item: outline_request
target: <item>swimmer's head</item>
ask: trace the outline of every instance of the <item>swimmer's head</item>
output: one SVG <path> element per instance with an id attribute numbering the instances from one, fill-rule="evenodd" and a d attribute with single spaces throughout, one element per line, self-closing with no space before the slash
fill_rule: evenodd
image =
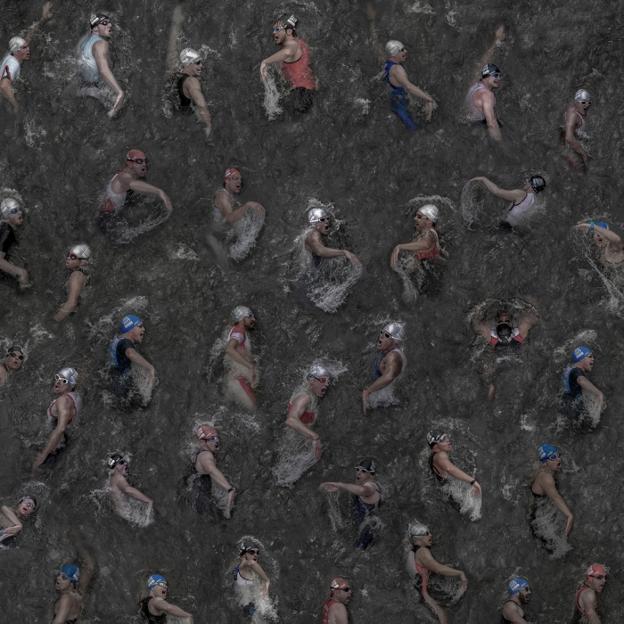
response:
<path id="1" fill-rule="evenodd" d="M 179 57 L 180 62 L 182 65 L 193 64 L 202 61 L 201 56 L 197 51 L 191 48 L 185 48 L 180 52 Z"/>
<path id="2" fill-rule="evenodd" d="M 60 566 L 58 576 L 63 576 L 75 587 L 79 584 L 80 571 L 79 566 L 75 564 L 67 563 Z"/>
<path id="3" fill-rule="evenodd" d="M 398 342 L 402 342 L 405 338 L 405 327 L 404 323 L 396 322 L 392 322 L 387 324 L 381 329 L 380 336 L 380 340 L 383 338 L 392 340 Z"/>
<path id="4" fill-rule="evenodd" d="M 356 471 L 362 471 L 374 475 L 376 472 L 376 464 L 372 458 L 366 458 L 361 460 L 355 468 Z"/>
<path id="5" fill-rule="evenodd" d="M 20 225 L 23 221 L 23 216 L 24 212 L 21 203 L 12 197 L 5 197 L 0 203 L 0 215 L 2 220 L 10 223 L 13 225 Z"/>
<path id="6" fill-rule="evenodd" d="M 427 542 L 431 543 L 432 539 L 430 529 L 425 525 L 416 520 L 409 524 L 408 529 L 408 536 L 411 542 L 423 540 L 423 542 Z"/>
<path id="7" fill-rule="evenodd" d="M 231 317 L 234 322 L 238 323 L 243 321 L 246 327 L 252 327 L 255 325 L 256 321 L 255 315 L 251 309 L 245 306 L 239 305 L 234 308 L 231 313 Z"/>
<path id="8" fill-rule="evenodd" d="M 330 583 L 330 596 L 335 599 L 344 604 L 347 604 L 352 599 L 352 591 L 348 581 L 342 577 L 334 577 Z"/>
<path id="9" fill-rule="evenodd" d="M 30 50 L 28 42 L 24 38 L 17 36 L 9 40 L 9 53 L 19 60 L 24 60 L 30 58 Z"/>
<path id="10" fill-rule="evenodd" d="M 321 233 L 327 233 L 331 226 L 331 216 L 325 209 L 321 208 L 313 208 L 308 211 L 307 215 L 308 223 L 315 226 Z"/>
<path id="11" fill-rule="evenodd" d="M 530 186 L 535 193 L 538 193 L 542 191 L 546 188 L 546 181 L 542 176 L 538 175 L 534 175 L 529 178 L 528 182 Z"/>
<path id="12" fill-rule="evenodd" d="M 112 29 L 112 21 L 110 17 L 102 13 L 97 13 L 91 15 L 89 22 L 90 27 L 93 32 L 101 36 L 110 36 Z"/>
<path id="13" fill-rule="evenodd" d="M 239 556 L 244 557 L 242 556 L 248 555 L 255 560 L 257 560 L 259 553 L 259 548 L 253 544 L 242 542 L 239 547 Z"/>
<path id="14" fill-rule="evenodd" d="M 439 217 L 439 209 L 435 205 L 431 204 L 426 204 L 418 209 L 416 216 L 417 219 L 419 215 L 429 220 L 432 224 L 436 223 Z"/>
<path id="15" fill-rule="evenodd" d="M 332 381 L 332 373 L 325 367 L 318 363 L 313 363 L 306 373 L 306 379 L 310 388 L 315 395 L 319 397 L 324 397 Z"/>
<path id="16" fill-rule="evenodd" d="M 604 564 L 598 563 L 594 563 L 589 566 L 585 572 L 585 583 L 598 593 L 602 592 L 608 576 L 609 570 Z"/>
<path id="17" fill-rule="evenodd" d="M 107 466 L 110 470 L 114 470 L 118 466 L 127 466 L 128 462 L 124 456 L 118 453 L 112 453 L 107 459 Z"/>
<path id="18" fill-rule="evenodd" d="M 394 57 L 406 52 L 405 45 L 404 47 L 403 43 L 397 40 L 389 40 L 385 46 L 385 52 L 388 57 Z"/>
<path id="19" fill-rule="evenodd" d="M 242 175 L 239 169 L 235 167 L 228 167 L 224 173 L 223 187 L 229 192 L 235 194 L 240 194 L 242 187 Z"/>
<path id="20" fill-rule="evenodd" d="M 25 357 L 24 352 L 22 348 L 16 345 L 12 345 L 8 350 L 3 364 L 6 368 L 12 370 L 16 370 L 20 369 L 24 361 Z"/>
<path id="21" fill-rule="evenodd" d="M 199 424 L 194 430 L 196 436 L 200 441 L 204 441 L 218 450 L 220 441 L 218 432 L 216 428 L 211 425 L 207 424 Z"/>
<path id="22" fill-rule="evenodd" d="M 91 251 L 88 245 L 84 244 L 78 244 L 69 249 L 66 255 L 66 267 L 73 270 L 77 269 L 81 266 L 87 266 L 91 255 Z"/>
<path id="23" fill-rule="evenodd" d="M 146 177 L 148 166 L 148 160 L 146 155 L 141 149 L 130 149 L 126 156 L 126 166 L 134 172 L 140 177 Z"/>
<path id="24" fill-rule="evenodd" d="M 588 358 L 592 358 L 592 361 L 594 356 L 592 351 L 587 345 L 582 345 L 575 348 L 572 353 L 572 359 L 573 363 L 579 363 Z"/>
<path id="25" fill-rule="evenodd" d="M 502 74 L 500 68 L 494 64 L 488 63 L 482 67 L 481 72 L 481 80 L 486 82 L 492 87 L 496 87 L 500 82 L 502 78 Z"/>
<path id="26" fill-rule="evenodd" d="M 17 512 L 20 517 L 26 518 L 36 511 L 37 507 L 37 503 L 36 498 L 30 495 L 26 495 L 21 498 L 18 502 L 17 507 Z"/>
<path id="27" fill-rule="evenodd" d="M 588 110 L 591 105 L 591 94 L 587 90 L 581 89 L 575 93 L 574 99 L 576 104 L 581 107 L 584 111 Z"/>
<path id="28" fill-rule="evenodd" d="M 507 592 L 510 597 L 514 597 L 526 593 L 524 594 L 530 593 L 529 584 L 528 580 L 526 578 L 518 576 L 514 576 L 508 581 L 507 588 Z"/>
<path id="29" fill-rule="evenodd" d="M 149 592 L 159 587 L 162 588 L 166 591 L 168 586 L 167 580 L 163 575 L 157 574 L 153 574 L 148 577 L 146 585 Z"/>
<path id="30" fill-rule="evenodd" d="M 428 432 L 426 438 L 427 438 L 427 442 L 431 448 L 438 444 L 442 444 L 449 443 L 450 445 L 451 439 L 448 433 L 444 432 Z"/>
<path id="31" fill-rule="evenodd" d="M 76 387 L 78 379 L 78 373 L 74 368 L 70 367 L 66 367 L 61 369 L 55 374 L 54 381 L 54 389 L 64 390 L 68 386 L 72 390 Z"/>
<path id="32" fill-rule="evenodd" d="M 137 327 L 141 327 L 143 323 L 141 318 L 132 314 L 130 314 L 123 317 L 120 322 L 118 329 L 119 334 L 126 334 L 130 332 Z"/>
<path id="33" fill-rule="evenodd" d="M 542 463 L 546 463 L 549 461 L 556 461 L 560 459 L 560 453 L 559 448 L 555 446 L 550 444 L 544 443 L 538 447 L 537 451 L 539 460 Z"/>
<path id="34" fill-rule="evenodd" d="M 287 35 L 297 36 L 296 28 L 299 20 L 293 15 L 283 14 L 274 22 L 272 35 L 275 43 L 279 45 L 283 42 Z"/>

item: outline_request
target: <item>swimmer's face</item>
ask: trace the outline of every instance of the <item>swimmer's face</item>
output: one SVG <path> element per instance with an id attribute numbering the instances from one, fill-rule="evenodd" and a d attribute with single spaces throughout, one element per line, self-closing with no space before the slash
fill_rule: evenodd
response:
<path id="1" fill-rule="evenodd" d="M 127 462 L 125 460 L 121 460 L 116 464 L 115 468 L 115 472 L 116 472 L 125 476 L 127 476 L 129 471 L 129 467 Z"/>
<path id="2" fill-rule="evenodd" d="M 139 343 L 143 341 L 145 333 L 145 329 L 142 324 L 135 327 L 129 332 L 127 332 L 127 337 L 134 342 L 138 342 Z"/>
<path id="3" fill-rule="evenodd" d="M 93 31 L 96 34 L 103 37 L 110 38 L 112 34 L 113 27 L 111 21 L 107 19 L 104 19 L 97 25 Z"/>
<path id="4" fill-rule="evenodd" d="M 258 550 L 254 549 L 253 549 L 246 551 L 243 555 L 243 559 L 248 562 L 257 562 L 258 560 Z"/>
<path id="5" fill-rule="evenodd" d="M 554 471 L 559 471 L 561 468 L 561 461 L 560 457 L 557 456 L 556 458 L 548 459 L 546 463 L 549 468 Z"/>
<path id="6" fill-rule="evenodd" d="M 433 542 L 433 538 L 431 533 L 428 533 L 428 534 L 414 538 L 414 541 L 417 546 L 424 546 L 429 547 L 431 546 Z"/>
<path id="7" fill-rule="evenodd" d="M 24 357 L 23 353 L 17 352 L 9 352 L 6 357 L 4 363 L 10 370 L 16 370 L 20 369 L 23 363 Z"/>
<path id="8" fill-rule="evenodd" d="M 355 470 L 355 474 L 356 482 L 360 483 L 361 482 L 365 482 L 371 479 L 374 476 L 370 473 L 362 468 L 358 467 Z"/>
<path id="9" fill-rule="evenodd" d="M 606 575 L 599 575 L 597 576 L 589 576 L 586 581 L 587 585 L 592 589 L 598 593 L 602 593 L 607 579 Z"/>
<path id="10" fill-rule="evenodd" d="M 608 242 L 598 231 L 594 232 L 594 240 L 597 245 L 597 246 L 602 248 L 608 246 Z"/>
<path id="11" fill-rule="evenodd" d="M 529 602 L 530 600 L 531 592 L 530 588 L 527 587 L 522 590 L 518 595 L 519 598 L 521 602 L 525 604 Z"/>
<path id="12" fill-rule="evenodd" d="M 399 62 L 404 62 L 407 58 L 408 54 L 406 48 L 402 48 L 402 50 L 395 56 L 398 58 Z"/>
<path id="13" fill-rule="evenodd" d="M 504 311 L 499 311 L 496 316 L 496 321 L 497 323 L 506 324 L 510 324 L 511 322 L 511 316 L 508 312 Z"/>
<path id="14" fill-rule="evenodd" d="M 17 50 L 18 51 L 13 52 L 13 56 L 20 61 L 25 60 L 29 60 L 31 55 L 30 49 L 28 44 L 26 43 Z"/>
<path id="15" fill-rule="evenodd" d="M 331 381 L 330 377 L 323 377 L 317 378 L 312 376 L 309 381 L 309 385 L 312 391 L 316 396 L 320 397 L 324 397 L 327 392 L 329 386 Z"/>
<path id="16" fill-rule="evenodd" d="M 58 573 L 55 580 L 55 589 L 60 592 L 66 591 L 71 588 L 72 584 L 65 574 L 61 573 Z"/>
<path id="17" fill-rule="evenodd" d="M 205 439 L 205 442 L 207 446 L 212 452 L 216 452 L 220 447 L 220 440 L 218 436 L 216 434 Z"/>
<path id="18" fill-rule="evenodd" d="M 234 194 L 240 194 L 242 187 L 242 178 L 240 173 L 236 172 L 226 178 L 224 183 L 226 190 Z"/>
<path id="19" fill-rule="evenodd" d="M 429 229 L 433 226 L 433 222 L 428 218 L 424 215 L 419 212 L 415 214 L 414 222 L 417 230 L 422 230 Z"/>
<path id="20" fill-rule="evenodd" d="M 331 218 L 328 216 L 324 217 L 321 217 L 319 221 L 315 225 L 316 229 L 322 234 L 324 235 L 328 234 L 331 228 Z"/>
<path id="21" fill-rule="evenodd" d="M 201 75 L 203 68 L 203 60 L 199 59 L 194 62 L 187 65 L 189 75 L 194 77 L 198 77 Z"/>
<path id="22" fill-rule="evenodd" d="M 581 368 L 583 368 L 583 370 L 591 371 L 593 367 L 594 363 L 594 358 L 593 354 L 588 356 L 579 362 L 580 365 L 581 363 Z"/>
<path id="23" fill-rule="evenodd" d="M 7 221 L 12 225 L 18 226 L 22 225 L 24 221 L 24 217 L 23 213 L 20 209 L 18 212 L 12 213 L 8 216 Z"/>
<path id="24" fill-rule="evenodd" d="M 377 349 L 380 351 L 386 351 L 390 349 L 394 346 L 394 340 L 388 332 L 381 331 L 378 338 L 377 345 Z"/>
<path id="25" fill-rule="evenodd" d="M 437 445 L 442 451 L 449 452 L 453 450 L 452 442 L 449 436 L 445 436 L 443 439 L 436 443 L 436 447 Z"/>
<path id="26" fill-rule="evenodd" d="M 344 588 L 332 589 L 333 598 L 334 598 L 343 604 L 348 604 L 352 599 L 352 591 L 350 587 L 342 587 Z"/>
<path id="27" fill-rule="evenodd" d="M 126 162 L 131 171 L 135 173 L 139 178 L 143 178 L 146 176 L 148 169 L 148 162 L 146 158 L 138 158 L 132 160 L 128 159 Z"/>
<path id="28" fill-rule="evenodd" d="M 256 320 L 254 316 L 248 316 L 244 317 L 243 322 L 244 327 L 249 329 L 254 328 L 256 324 Z"/>
<path id="29" fill-rule="evenodd" d="M 492 89 L 496 89 L 500 87 L 502 80 L 502 74 L 492 74 L 481 80 Z"/>
<path id="30" fill-rule="evenodd" d="M 587 112 L 591 106 L 591 101 L 578 101 L 574 103 L 576 108 L 579 112 L 583 113 Z"/>
<path id="31" fill-rule="evenodd" d="M 80 267 L 81 263 L 81 259 L 74 254 L 68 253 L 66 256 L 65 262 L 66 268 L 74 270 Z"/>
<path id="32" fill-rule="evenodd" d="M 64 394 L 71 391 L 71 386 L 68 381 L 64 378 L 57 374 L 54 378 L 53 390 L 54 394 L 58 394 L 59 395 Z"/>
<path id="33" fill-rule="evenodd" d="M 281 22 L 277 22 L 273 24 L 272 35 L 275 45 L 281 45 L 286 38 L 287 33 L 284 26 Z"/>
<path id="34" fill-rule="evenodd" d="M 24 518 L 28 518 L 35 510 L 35 504 L 32 500 L 27 498 L 23 500 L 18 504 L 17 508 L 17 512 L 20 517 Z"/>
<path id="35" fill-rule="evenodd" d="M 151 591 L 152 595 L 155 597 L 164 599 L 167 595 L 168 591 L 168 587 L 166 585 L 158 584 Z"/>

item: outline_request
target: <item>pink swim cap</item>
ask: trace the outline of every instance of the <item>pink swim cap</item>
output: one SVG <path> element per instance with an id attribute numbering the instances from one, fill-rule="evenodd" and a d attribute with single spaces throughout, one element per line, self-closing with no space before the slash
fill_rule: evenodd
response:
<path id="1" fill-rule="evenodd" d="M 224 179 L 226 179 L 238 173 L 240 175 L 241 175 L 240 170 L 234 167 L 231 167 L 226 169 L 224 175 Z"/>
<path id="2" fill-rule="evenodd" d="M 603 576 L 607 576 L 608 572 L 607 568 L 604 564 L 596 563 L 592 563 L 587 569 L 585 575 L 588 577 Z"/>
<path id="3" fill-rule="evenodd" d="M 197 437 L 201 440 L 205 440 L 211 437 L 219 435 L 218 434 L 217 430 L 213 427 L 207 424 L 202 424 L 195 429 L 195 433 Z"/>
<path id="4" fill-rule="evenodd" d="M 146 156 L 144 152 L 142 150 L 136 149 L 130 149 L 126 156 L 126 160 L 131 161 L 133 161 L 137 159 L 141 159 L 146 160 Z"/>

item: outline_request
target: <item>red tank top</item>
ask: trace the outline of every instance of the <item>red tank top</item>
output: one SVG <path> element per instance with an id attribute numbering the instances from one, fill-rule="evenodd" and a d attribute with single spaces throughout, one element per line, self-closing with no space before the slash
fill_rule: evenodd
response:
<path id="1" fill-rule="evenodd" d="M 228 340 L 231 339 L 233 334 L 242 335 L 243 339 L 242 341 L 238 341 L 235 337 L 236 343 L 235 350 L 240 353 L 246 351 L 246 343 L 247 339 L 246 330 L 243 323 L 236 323 L 231 329 L 228 336 Z"/>
<path id="2" fill-rule="evenodd" d="M 321 624 L 329 624 L 329 615 L 330 609 L 333 604 L 337 602 L 334 599 L 330 598 L 323 603 L 322 615 L 322 619 Z"/>
<path id="3" fill-rule="evenodd" d="M 302 52 L 301 56 L 297 61 L 291 62 L 282 62 L 281 69 L 284 76 L 291 84 L 295 88 L 302 88 L 310 90 L 317 90 L 316 80 L 310 66 L 310 56 L 309 49 L 306 42 L 302 39 L 298 39 L 299 48 Z"/>
<path id="4" fill-rule="evenodd" d="M 316 412 L 312 411 L 305 411 L 300 415 L 299 419 L 302 423 L 306 425 L 312 425 L 315 421 L 317 416 Z M 288 411 L 292 410 L 292 404 L 290 401 L 288 404 Z"/>

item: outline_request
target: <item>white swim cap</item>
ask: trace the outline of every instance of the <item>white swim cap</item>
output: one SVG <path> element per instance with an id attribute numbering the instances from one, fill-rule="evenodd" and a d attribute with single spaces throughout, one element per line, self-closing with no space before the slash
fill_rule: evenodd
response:
<path id="1" fill-rule="evenodd" d="M 394 56 L 400 53 L 406 47 L 400 41 L 396 40 L 389 40 L 385 46 L 385 50 L 388 56 Z"/>
<path id="2" fill-rule="evenodd" d="M 77 371 L 73 368 L 69 367 L 65 367 L 58 371 L 57 375 L 62 378 L 66 380 L 72 388 L 76 386 L 78 377 Z"/>
<path id="3" fill-rule="evenodd" d="M 327 377 L 332 379 L 332 376 L 328 369 L 317 363 L 313 363 L 310 367 L 306 375 L 307 378 L 312 378 L 319 379 Z"/>
<path id="4" fill-rule="evenodd" d="M 405 334 L 405 327 L 403 323 L 391 322 L 383 327 L 381 331 L 390 335 L 394 340 L 399 341 L 404 340 Z"/>
<path id="5" fill-rule="evenodd" d="M 7 197 L 0 202 L 0 213 L 3 218 L 8 218 L 11 214 L 15 214 L 23 211 L 21 204 L 15 199 L 11 197 Z"/>
<path id="6" fill-rule="evenodd" d="M 27 44 L 26 40 L 18 36 L 17 36 L 10 39 L 9 44 L 9 52 L 11 53 L 15 52 Z"/>
<path id="7" fill-rule="evenodd" d="M 180 62 L 184 65 L 194 63 L 199 60 L 201 60 L 200 54 L 195 50 L 191 48 L 186 48 L 181 51 L 179 56 Z"/>
<path id="8" fill-rule="evenodd" d="M 416 520 L 409 524 L 408 529 L 408 535 L 411 537 L 423 537 L 431 533 L 427 526 Z"/>
<path id="9" fill-rule="evenodd" d="M 88 260 L 91 255 L 91 250 L 87 244 L 78 244 L 69 249 L 69 253 L 75 255 L 79 259 L 84 260 Z"/>
<path id="10" fill-rule="evenodd" d="M 314 208 L 308 211 L 308 223 L 312 224 L 320 222 L 322 218 L 328 218 L 329 216 L 327 212 L 322 208 Z"/>
<path id="11" fill-rule="evenodd" d="M 591 95 L 587 90 L 581 89 L 575 93 L 575 94 L 574 98 L 576 102 L 590 102 L 591 100 Z"/>
<path id="12" fill-rule="evenodd" d="M 419 208 L 417 212 L 422 214 L 434 223 L 436 223 L 438 219 L 439 213 L 439 209 L 435 205 L 431 204 L 427 204 Z"/>
<path id="13" fill-rule="evenodd" d="M 236 306 L 233 310 L 231 314 L 233 320 L 237 322 L 242 320 L 247 317 L 256 318 L 253 312 L 250 308 L 240 305 L 242 306 Z"/>

